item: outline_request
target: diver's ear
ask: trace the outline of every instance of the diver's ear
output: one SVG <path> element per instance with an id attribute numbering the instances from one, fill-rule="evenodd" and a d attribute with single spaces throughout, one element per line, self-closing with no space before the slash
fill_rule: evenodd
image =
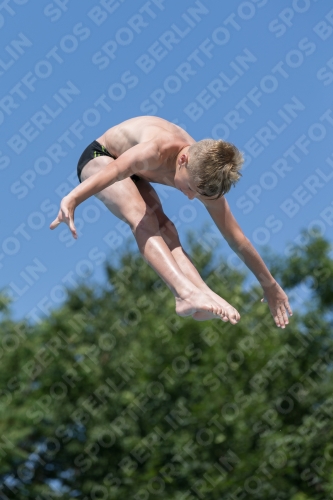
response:
<path id="1" fill-rule="evenodd" d="M 181 168 L 183 166 L 187 166 L 187 163 L 188 159 L 186 154 L 182 154 L 179 158 L 178 160 L 179 168 Z"/>

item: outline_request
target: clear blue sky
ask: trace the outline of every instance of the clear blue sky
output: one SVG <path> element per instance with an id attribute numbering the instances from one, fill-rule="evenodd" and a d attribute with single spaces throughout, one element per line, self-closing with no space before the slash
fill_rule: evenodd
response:
<path id="1" fill-rule="evenodd" d="M 244 152 L 247 159 L 241 181 L 226 195 L 233 214 L 259 252 L 264 243 L 282 255 L 287 245 L 297 239 L 301 229 L 317 227 L 332 242 L 333 212 L 333 98 L 333 11 L 331 2 L 310 0 L 253 1 L 185 0 L 178 2 L 155 0 L 138 2 L 107 0 L 78 2 L 59 0 L 18 4 L 11 0 L 2 3 L 0 14 L 1 45 L 0 56 L 0 125 L 1 129 L 0 168 L 2 188 L 1 207 L 0 284 L 13 297 L 12 310 L 15 318 L 40 319 L 51 309 L 59 306 L 64 298 L 64 288 L 82 280 L 104 283 L 103 260 L 117 262 L 126 245 L 126 228 L 96 200 L 90 198 L 77 208 L 75 215 L 77 228 L 82 230 L 78 240 L 74 241 L 64 224 L 52 232 L 48 228 L 58 211 L 61 198 L 78 183 L 76 172 L 77 160 L 87 145 L 109 127 L 133 116 L 153 114 L 181 124 L 197 140 L 210 137 L 226 139 L 234 143 Z M 206 240 L 200 229 L 208 222 L 210 232 L 214 230 L 210 216 L 196 200 L 191 202 L 178 191 L 157 187 L 166 212 L 177 224 L 183 242 L 188 228 L 197 231 L 198 238 Z M 229 257 L 232 253 L 220 235 L 221 251 Z"/>

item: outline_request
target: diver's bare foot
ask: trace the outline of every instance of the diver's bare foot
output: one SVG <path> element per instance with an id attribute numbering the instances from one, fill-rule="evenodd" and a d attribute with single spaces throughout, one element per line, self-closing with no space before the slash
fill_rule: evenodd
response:
<path id="1" fill-rule="evenodd" d="M 196 320 L 197 321 L 204 321 L 212 319 L 217 319 L 225 321 L 229 321 L 228 320 L 223 318 L 223 312 L 222 315 L 216 315 L 207 311 L 198 311 L 193 314 L 192 313 L 192 318 Z"/>
<path id="2" fill-rule="evenodd" d="M 225 311 L 217 304 L 215 300 L 210 297 L 205 293 L 202 292 L 197 289 L 187 294 L 182 297 L 176 297 L 176 313 L 180 316 L 192 316 L 193 318 L 201 321 L 216 318 L 222 319 L 222 316 L 225 315 Z"/>
<path id="3" fill-rule="evenodd" d="M 228 321 L 228 320 L 233 324 L 237 324 L 239 321 L 241 317 L 239 313 L 236 308 L 235 308 L 225 300 L 213 292 L 212 292 L 208 295 L 210 296 L 220 305 L 225 312 L 226 313 L 224 317 L 223 316 L 223 321 Z"/>
<path id="4" fill-rule="evenodd" d="M 210 296 L 215 302 L 219 304 L 222 309 L 226 313 L 222 318 L 222 320 L 226 322 L 229 321 L 233 324 L 237 324 L 238 323 L 240 319 L 240 315 L 238 311 L 230 304 L 225 300 L 210 289 L 207 286 L 207 290 L 206 288 L 202 289 L 203 293 L 204 293 Z"/>

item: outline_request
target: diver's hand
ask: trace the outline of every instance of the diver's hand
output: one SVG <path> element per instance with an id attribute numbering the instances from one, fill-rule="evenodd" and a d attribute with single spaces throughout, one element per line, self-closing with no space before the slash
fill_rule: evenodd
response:
<path id="1" fill-rule="evenodd" d="M 287 313 L 287 311 L 291 317 L 292 315 L 292 310 L 290 306 L 288 298 L 286 294 L 277 282 L 272 286 L 263 288 L 264 294 L 264 298 L 261 299 L 261 302 L 267 302 L 271 313 L 277 326 L 283 328 L 289 323 Z"/>
<path id="2" fill-rule="evenodd" d="M 61 200 L 60 209 L 58 214 L 56 218 L 50 225 L 51 230 L 55 229 L 62 222 L 66 223 L 69 227 L 74 238 L 76 239 L 78 238 L 74 222 L 74 213 L 76 206 L 75 201 L 68 195 Z"/>

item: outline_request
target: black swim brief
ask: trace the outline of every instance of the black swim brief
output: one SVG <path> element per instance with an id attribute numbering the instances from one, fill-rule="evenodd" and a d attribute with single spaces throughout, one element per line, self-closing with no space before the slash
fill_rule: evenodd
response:
<path id="1" fill-rule="evenodd" d="M 101 156 L 108 156 L 114 159 L 117 159 L 108 152 L 106 148 L 97 141 L 95 140 L 84 150 L 78 162 L 77 168 L 77 172 L 78 178 L 81 184 L 81 175 L 83 167 L 92 159 Z M 130 177 L 136 183 L 141 178 L 135 174 Z"/>

